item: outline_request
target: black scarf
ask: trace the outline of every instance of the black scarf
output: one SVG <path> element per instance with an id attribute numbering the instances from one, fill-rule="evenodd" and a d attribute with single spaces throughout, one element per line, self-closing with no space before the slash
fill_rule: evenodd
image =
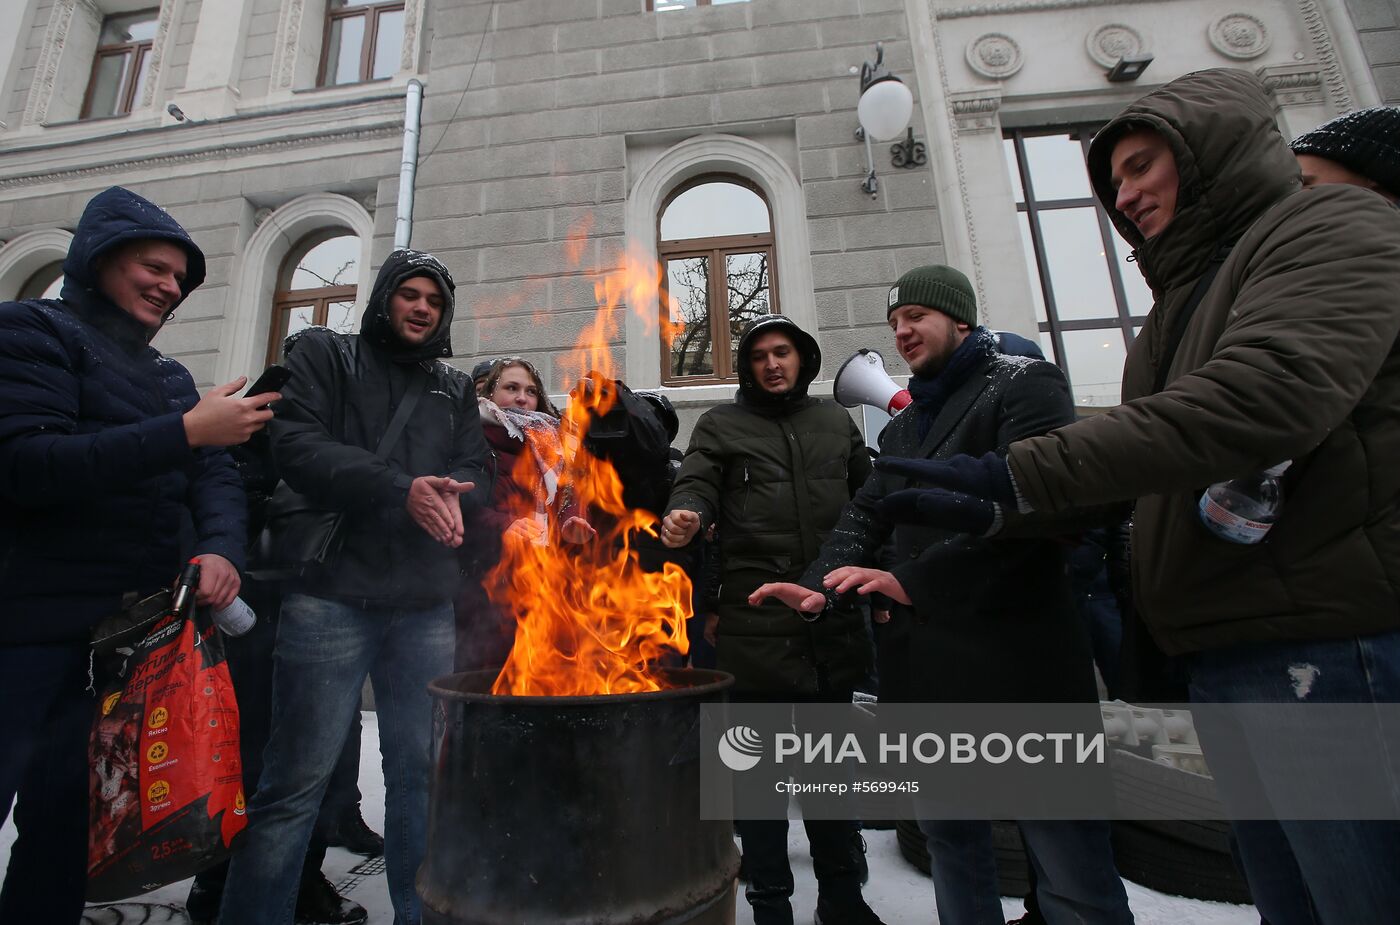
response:
<path id="1" fill-rule="evenodd" d="M 918 418 L 918 430 L 920 441 L 926 438 L 934 420 L 948 399 L 984 360 L 998 352 L 995 337 L 981 325 L 973 329 L 949 358 L 944 368 L 932 377 L 911 376 L 908 386 Z"/>

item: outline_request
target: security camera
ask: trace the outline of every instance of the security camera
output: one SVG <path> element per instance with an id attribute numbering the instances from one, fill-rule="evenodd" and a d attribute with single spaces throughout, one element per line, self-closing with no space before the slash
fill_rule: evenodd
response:
<path id="1" fill-rule="evenodd" d="M 187 122 L 187 117 L 176 103 L 170 102 L 166 108 L 168 113 L 179 122 Z"/>

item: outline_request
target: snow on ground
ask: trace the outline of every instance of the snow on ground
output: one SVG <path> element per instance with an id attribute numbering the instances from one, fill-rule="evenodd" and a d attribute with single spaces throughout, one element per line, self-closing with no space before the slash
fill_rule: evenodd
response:
<path id="1" fill-rule="evenodd" d="M 864 892 L 868 902 L 888 925 L 928 925 L 937 922 L 931 881 L 902 858 L 894 831 L 865 831 L 871 878 Z M 1130 904 L 1138 925 L 1257 925 L 1259 918 L 1253 907 L 1193 900 L 1158 893 L 1125 880 Z M 329 850 L 323 871 L 345 894 L 368 909 L 370 925 L 391 925 L 393 917 L 381 865 L 339 849 Z M 95 925 L 185 923 L 182 911 L 189 880 L 167 886 L 138 898 L 142 907 L 115 905 L 108 908 L 90 908 L 84 920 Z M 366 711 L 360 778 L 363 816 L 373 829 L 382 832 L 384 787 L 380 765 L 376 714 Z M 789 845 L 797 887 L 793 903 L 798 923 L 810 921 L 816 898 L 816 888 L 802 825 L 791 825 Z M 16 832 L 9 820 L 0 831 L 0 869 L 7 865 Z M 752 925 L 752 918 L 739 883 L 735 925 Z M 1021 900 L 1003 899 L 1003 907 L 1009 919 L 1022 913 Z"/>

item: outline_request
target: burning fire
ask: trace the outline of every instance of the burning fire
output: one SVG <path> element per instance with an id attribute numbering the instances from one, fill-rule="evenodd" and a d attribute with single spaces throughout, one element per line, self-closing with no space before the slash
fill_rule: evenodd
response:
<path id="1" fill-rule="evenodd" d="M 689 651 L 684 622 L 692 613 L 690 580 L 679 566 L 668 562 L 660 573 L 643 572 L 632 544 L 639 533 L 657 534 L 651 515 L 623 505 L 621 482 L 611 464 L 590 454 L 580 441 L 591 419 L 605 415 L 617 403 L 609 344 L 615 341 L 622 307 L 656 304 L 661 273 L 654 261 L 629 251 L 620 269 L 607 274 L 594 286 L 599 308 L 578 341 L 568 367 L 569 381 L 587 383 L 575 389 L 561 425 L 563 468 L 557 491 L 571 494 L 598 535 L 578 545 L 566 542 L 552 517 L 546 545 L 507 537 L 499 564 L 487 575 L 487 591 L 493 603 L 517 619 L 514 647 L 491 692 L 502 696 L 572 696 L 656 691 L 666 686 L 655 670 L 659 658 Z M 536 433 L 527 431 L 530 448 L 547 460 L 560 450 L 544 446 Z M 530 452 L 521 452 L 516 466 L 534 469 Z M 511 512 L 516 517 L 532 517 L 534 510 Z M 532 472 L 520 472 L 522 479 L 539 478 Z"/>

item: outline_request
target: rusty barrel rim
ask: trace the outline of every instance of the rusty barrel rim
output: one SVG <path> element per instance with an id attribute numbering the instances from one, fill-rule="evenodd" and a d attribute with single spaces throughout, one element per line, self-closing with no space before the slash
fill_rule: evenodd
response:
<path id="1" fill-rule="evenodd" d="M 499 673 L 499 668 L 456 673 L 430 681 L 429 690 L 432 695 L 443 700 L 504 706 L 549 708 L 702 698 L 722 693 L 734 684 L 734 676 L 718 670 L 691 668 L 659 668 L 654 672 L 663 677 L 679 681 L 682 685 L 652 691 L 612 694 L 578 695 L 499 695 L 490 693 L 489 689 Z M 449 685 L 458 678 L 480 681 L 484 691 L 465 690 Z"/>

